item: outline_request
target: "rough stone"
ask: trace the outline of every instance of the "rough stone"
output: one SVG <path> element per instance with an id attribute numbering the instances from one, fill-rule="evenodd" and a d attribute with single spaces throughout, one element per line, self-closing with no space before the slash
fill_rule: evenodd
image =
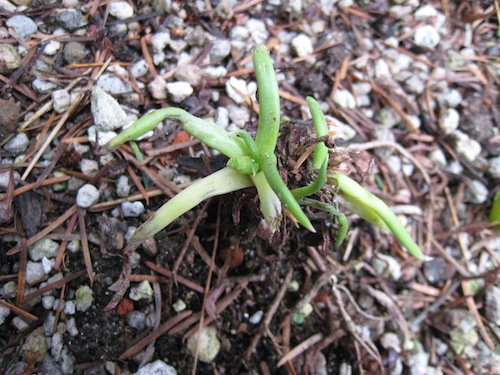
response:
<path id="1" fill-rule="evenodd" d="M 78 64 L 82 62 L 85 58 L 88 52 L 83 44 L 78 42 L 70 42 L 65 45 L 63 53 L 64 59 L 68 64 Z"/>
<path id="2" fill-rule="evenodd" d="M 34 90 L 38 92 L 38 93 L 45 94 L 52 92 L 57 86 L 56 84 L 46 80 L 39 78 L 35 78 L 32 82 L 32 86 Z"/>
<path id="3" fill-rule="evenodd" d="M 136 202 L 124 202 L 121 204 L 121 208 L 124 216 L 127 217 L 138 217 L 144 213 L 145 209 L 143 203 L 139 201 L 134 201 Z"/>
<path id="4" fill-rule="evenodd" d="M 75 293 L 76 303 L 76 310 L 84 312 L 85 311 L 92 305 L 93 299 L 93 292 L 91 288 L 87 285 L 82 285 L 77 289 Z"/>
<path id="5" fill-rule="evenodd" d="M 112 2 L 110 5 L 110 14 L 118 19 L 123 20 L 133 17 L 134 13 L 134 9 L 133 8 L 128 2 L 124 1 L 120 1 L 116 2 Z"/>
<path id="6" fill-rule="evenodd" d="M 78 29 L 82 25 L 83 15 L 79 9 L 71 8 L 63 10 L 56 15 L 56 20 L 60 26 L 69 31 L 73 31 Z"/>
<path id="7" fill-rule="evenodd" d="M 45 276 L 45 273 L 41 262 L 35 262 L 29 261 L 27 262 L 26 271 L 26 283 L 31 284 Z"/>
<path id="8" fill-rule="evenodd" d="M 175 368 L 171 366 L 160 360 L 155 361 L 150 363 L 146 365 L 137 371 L 134 375 L 152 375 L 150 374 L 159 375 L 177 375 Z"/>
<path id="9" fill-rule="evenodd" d="M 210 61 L 212 64 L 216 64 L 222 62 L 226 57 L 230 55 L 231 51 L 231 45 L 230 41 L 226 40 L 218 40 L 213 43 L 213 46 L 210 52 Z"/>
<path id="10" fill-rule="evenodd" d="M 158 74 L 148 85 L 148 89 L 154 99 L 163 100 L 167 98 L 167 84 L 165 80 L 159 75 Z"/>
<path id="11" fill-rule="evenodd" d="M 43 327 L 39 327 L 30 333 L 29 333 L 21 349 L 21 354 L 26 361 L 32 363 L 37 363 L 43 360 L 48 350 L 47 342 L 45 338 Z"/>
<path id="12" fill-rule="evenodd" d="M 459 125 L 460 120 L 460 116 L 458 112 L 458 111 L 453 108 L 448 108 L 442 117 L 441 124 L 442 122 L 442 127 L 444 130 L 446 135 L 447 134 L 451 134 L 456 131 Z"/>
<path id="13" fill-rule="evenodd" d="M 25 151 L 29 145 L 30 142 L 28 136 L 23 132 L 24 133 L 19 133 L 17 134 L 9 141 L 4 145 L 4 149 L 7 151 L 17 155 Z"/>
<path id="14" fill-rule="evenodd" d="M 163 51 L 169 43 L 170 41 L 170 34 L 168 31 L 165 31 L 154 34 L 151 39 L 151 43 L 152 49 L 154 53 L 158 53 L 163 52 Z"/>
<path id="15" fill-rule="evenodd" d="M 71 96 L 66 90 L 62 89 L 60 90 L 56 90 L 51 93 L 53 103 L 53 107 L 56 112 L 60 114 L 64 112 L 70 107 L 71 103 Z"/>
<path id="16" fill-rule="evenodd" d="M 341 89 L 337 89 L 335 92 L 334 101 L 337 104 L 342 107 L 350 109 L 354 109 L 356 106 L 356 101 L 353 96 L 349 91 Z"/>
<path id="17" fill-rule="evenodd" d="M 198 332 L 191 336 L 187 341 L 187 347 L 189 352 L 194 356 L 198 345 L 198 359 L 203 362 L 207 363 L 211 363 L 219 353 L 221 347 L 221 343 L 217 337 L 217 332 L 215 328 L 211 326 L 205 327 L 198 333 Z"/>
<path id="18" fill-rule="evenodd" d="M 9 74 L 13 71 L 19 68 L 21 64 L 21 58 L 17 51 L 12 45 L 8 44 L 0 44 L 0 73 L 5 74 Z"/>
<path id="19" fill-rule="evenodd" d="M 130 187 L 128 179 L 125 175 L 123 175 L 118 178 L 116 185 L 116 191 L 118 196 L 122 198 L 125 198 L 129 196 L 130 192 Z"/>
<path id="20" fill-rule="evenodd" d="M 98 189 L 94 186 L 90 184 L 84 184 L 78 191 L 76 199 L 76 202 L 78 206 L 83 208 L 87 208 L 94 204 L 98 202 L 99 198 L 99 193 Z"/>
<path id="21" fill-rule="evenodd" d="M 38 27 L 34 21 L 30 18 L 26 16 L 22 15 L 15 15 L 6 21 L 7 26 L 12 28 L 19 36 L 25 39 L 29 39 L 27 38 L 38 31 Z"/>
<path id="22" fill-rule="evenodd" d="M 172 101 L 179 103 L 191 95 L 194 91 L 192 86 L 188 82 L 182 81 L 176 81 L 178 82 L 167 83 L 166 85 L 167 91 L 170 96 Z"/>
<path id="23" fill-rule="evenodd" d="M 135 300 L 133 301 L 138 301 L 142 299 L 148 299 L 152 297 L 153 295 L 153 290 L 149 282 L 145 280 L 146 281 L 143 281 L 139 284 L 131 288 L 130 291 L 129 295 L 130 299 Z"/>
<path id="24" fill-rule="evenodd" d="M 118 95 L 129 94 L 133 92 L 132 87 L 126 83 L 114 74 L 109 72 L 105 72 L 107 73 L 102 74 L 98 80 L 96 85 L 101 88 L 108 93 L 112 95 Z"/>
<path id="25" fill-rule="evenodd" d="M 438 45 L 440 41 L 440 37 L 438 32 L 434 26 L 428 25 L 424 25 L 417 29 L 414 35 L 414 42 L 419 46 L 429 48 L 434 48 Z"/>
<path id="26" fill-rule="evenodd" d="M 175 73 L 175 78 L 180 81 L 184 81 L 188 82 L 191 86 L 196 87 L 200 85 L 203 75 L 203 70 L 199 66 L 190 64 L 186 64 L 178 67 Z"/>
<path id="27" fill-rule="evenodd" d="M 91 95 L 91 109 L 94 119 L 95 124 L 98 130 L 105 131 L 113 130 L 121 128 L 126 123 L 126 114 L 125 112 L 114 98 L 99 87 L 95 86 L 92 90 Z"/>
<path id="28" fill-rule="evenodd" d="M 297 56 L 301 57 L 306 56 L 311 54 L 314 50 L 311 39 L 310 37 L 304 34 L 300 34 L 298 35 L 292 39 L 291 44 Z"/>
<path id="29" fill-rule="evenodd" d="M 0 139 L 1 139 L 10 135 L 16 130 L 18 124 L 20 109 L 19 105 L 11 101 L 0 99 Z"/>
<path id="30" fill-rule="evenodd" d="M 42 260 L 43 257 L 52 258 L 56 258 L 59 248 L 59 244 L 51 239 L 47 238 L 43 238 L 28 248 L 30 259 L 36 262 Z"/>
<path id="31" fill-rule="evenodd" d="M 473 180 L 472 183 L 467 185 L 464 195 L 465 199 L 475 204 L 482 204 L 487 200 L 489 191 L 487 187 L 481 182 L 477 180 Z"/>

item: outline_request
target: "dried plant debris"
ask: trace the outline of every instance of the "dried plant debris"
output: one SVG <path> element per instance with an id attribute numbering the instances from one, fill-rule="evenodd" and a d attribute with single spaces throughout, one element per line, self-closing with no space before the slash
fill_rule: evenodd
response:
<path id="1" fill-rule="evenodd" d="M 0 340 L 0 374 L 178 373 L 403 374 L 500 374 L 499 310 L 500 235 L 494 201 L 500 187 L 499 1 L 340 0 L 336 1 L 79 1 L 51 2 L 26 0 L 0 2 Z M 102 153 L 102 146 L 145 114 L 160 108 L 178 107 L 229 132 L 245 130 L 254 139 L 262 109 L 251 59 L 252 49 L 261 43 L 267 47 L 277 73 L 282 123 L 275 153 L 280 177 L 290 188 L 302 187 L 319 176 L 311 161 L 317 144 L 329 146 L 329 166 L 353 179 L 390 206 L 425 255 L 433 259 L 426 262 L 410 258 L 393 236 L 357 217 L 356 208 L 344 211 L 351 226 L 342 245 L 337 244 L 339 189 L 329 185 L 313 195 L 316 204 L 303 208 L 317 233 L 296 226 L 290 214 L 272 234 L 264 223 L 256 190 L 250 187 L 210 200 L 188 212 L 126 257 L 122 255 L 135 231 L 158 208 L 194 182 L 225 167 L 228 159 L 169 121 L 162 121 L 159 127 L 112 152 Z M 313 96 L 326 116 L 328 131 L 316 138 L 305 97 Z M 114 310 L 104 310 L 117 291 L 125 295 Z M 131 289 L 120 275 L 122 269 L 129 270 Z M 332 201 L 326 212 L 316 208 Z"/>

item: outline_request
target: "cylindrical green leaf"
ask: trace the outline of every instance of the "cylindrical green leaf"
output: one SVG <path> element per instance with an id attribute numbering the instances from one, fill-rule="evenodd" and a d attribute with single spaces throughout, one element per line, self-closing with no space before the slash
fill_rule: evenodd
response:
<path id="1" fill-rule="evenodd" d="M 329 131 L 325 116 L 319 104 L 315 99 L 311 97 L 307 97 L 306 100 L 309 106 L 315 128 L 316 133 L 316 137 L 321 137 L 329 135 Z M 313 160 L 313 167 L 315 170 L 320 169 L 326 159 L 328 159 L 328 149 L 326 145 L 322 142 L 317 144 L 314 151 Z"/>
<path id="2" fill-rule="evenodd" d="M 258 45 L 253 52 L 253 62 L 257 78 L 259 109 L 259 124 L 255 142 L 261 155 L 274 152 L 278 136 L 280 123 L 280 100 L 277 80 L 275 72 L 269 53 L 264 45 Z"/>

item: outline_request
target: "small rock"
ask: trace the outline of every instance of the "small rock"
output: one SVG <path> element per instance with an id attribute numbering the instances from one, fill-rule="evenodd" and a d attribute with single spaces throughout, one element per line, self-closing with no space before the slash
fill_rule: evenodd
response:
<path id="1" fill-rule="evenodd" d="M 240 94 L 240 93 L 244 95 L 247 94 L 247 87 L 246 83 L 243 79 L 239 79 L 235 77 L 230 77 L 230 79 L 226 81 L 226 92 L 229 97 L 237 104 L 241 104 L 244 102 L 244 98 Z"/>
<path id="2" fill-rule="evenodd" d="M 297 56 L 300 57 L 311 55 L 314 50 L 311 39 L 310 37 L 304 34 L 299 34 L 299 35 L 293 38 L 291 42 L 291 44 Z"/>
<path id="3" fill-rule="evenodd" d="M 125 198 L 129 196 L 131 186 L 130 188 L 129 182 L 127 177 L 123 175 L 121 175 L 118 179 L 116 185 L 116 191 L 118 196 L 122 198 Z"/>
<path id="4" fill-rule="evenodd" d="M 76 199 L 76 202 L 78 206 L 83 208 L 87 208 L 94 204 L 98 202 L 99 198 L 99 193 L 98 189 L 94 186 L 90 184 L 84 184 L 78 191 Z"/>
<path id="5" fill-rule="evenodd" d="M 180 312 L 185 310 L 187 307 L 186 303 L 182 300 L 180 299 L 176 301 L 172 306 L 176 312 Z"/>
<path id="6" fill-rule="evenodd" d="M 101 131 L 97 130 L 96 126 L 92 126 L 88 128 L 87 132 L 89 140 L 93 145 L 97 142 L 100 146 L 105 144 L 113 138 L 117 136 L 117 133 L 113 131 Z M 69 185 L 72 181 L 71 179 L 68 183 L 68 188 L 69 190 Z M 79 187 L 83 184 L 79 184 L 81 185 L 77 187 Z"/>
<path id="7" fill-rule="evenodd" d="M 74 300 L 67 300 L 64 307 L 64 313 L 68 315 L 72 315 L 75 314 L 76 310 L 76 301 Z"/>
<path id="8" fill-rule="evenodd" d="M 465 199 L 470 202 L 476 204 L 482 204 L 487 200 L 489 191 L 487 187 L 481 182 L 477 180 L 473 180 L 471 184 L 466 184 L 466 189 L 464 195 Z"/>
<path id="9" fill-rule="evenodd" d="M 134 10 L 133 8 L 128 2 L 124 1 L 117 1 L 119 2 L 114 2 L 110 3 L 110 9 L 109 11 L 112 16 L 118 18 L 116 19 L 124 20 L 130 18 L 134 16 Z"/>
<path id="10" fill-rule="evenodd" d="M 53 107 L 56 112 L 60 114 L 64 112 L 70 107 L 71 103 L 71 96 L 66 90 L 62 89 L 60 90 L 56 90 L 51 93 L 53 103 Z"/>
<path id="11" fill-rule="evenodd" d="M 381 59 L 378 59 L 375 63 L 374 70 L 374 74 L 376 78 L 384 78 L 391 77 L 391 73 L 390 68 L 388 64 L 385 60 Z"/>
<path id="12" fill-rule="evenodd" d="M 0 73 L 5 74 L 9 74 L 13 71 L 17 69 L 21 66 L 21 58 L 16 49 L 12 45 L 8 44 L 3 44 L 3 42 L 0 46 Z"/>
<path id="13" fill-rule="evenodd" d="M 143 312 L 137 311 L 133 311 L 128 314 L 127 315 L 127 322 L 129 326 L 139 331 L 142 331 L 146 326 L 146 316 Z"/>
<path id="14" fill-rule="evenodd" d="M 52 258 L 56 258 L 59 248 L 59 244 L 51 239 L 45 237 L 30 246 L 28 251 L 29 253 L 30 259 L 36 262 L 40 261 L 43 257 Z"/>
<path id="15" fill-rule="evenodd" d="M 57 41 L 53 40 L 47 43 L 44 48 L 43 53 L 48 56 L 53 56 L 58 52 L 61 47 L 61 43 Z"/>
<path id="16" fill-rule="evenodd" d="M 500 156 L 496 156 L 498 157 L 491 158 L 489 161 L 488 173 L 493 177 L 499 179 L 500 179 Z"/>
<path id="17" fill-rule="evenodd" d="M 380 339 L 381 346 L 386 349 L 392 349 L 398 353 L 402 352 L 401 351 L 401 342 L 397 334 L 396 334 L 392 332 L 386 332 Z"/>
<path id="18" fill-rule="evenodd" d="M 170 41 L 170 33 L 167 31 L 163 31 L 165 32 L 160 32 L 153 35 L 151 39 L 151 43 L 152 49 L 154 54 L 158 53 L 163 52 L 163 51 L 169 43 Z"/>
<path id="19" fill-rule="evenodd" d="M 473 139 L 472 139 L 466 134 L 460 131 L 456 130 L 452 135 L 454 138 L 454 146 L 456 152 L 464 159 L 469 162 L 473 162 L 478 157 L 481 152 L 482 148 L 480 143 Z"/>
<path id="20" fill-rule="evenodd" d="M 173 102 L 179 103 L 191 95 L 194 91 L 192 86 L 188 82 L 182 81 L 170 83 L 166 84 L 167 91 L 171 98 Z"/>
<path id="21" fill-rule="evenodd" d="M 438 31 L 433 26 L 429 25 L 424 25 L 417 29 L 414 35 L 414 40 L 416 45 L 423 47 L 430 48 L 434 48 L 438 45 L 440 41 L 440 37 Z"/>
<path id="22" fill-rule="evenodd" d="M 375 120 L 385 127 L 390 128 L 394 127 L 395 126 L 401 122 L 401 118 L 397 112 L 391 107 L 382 107 L 377 113 L 375 117 Z"/>
<path id="23" fill-rule="evenodd" d="M 25 132 L 16 134 L 10 141 L 9 141 L 4 145 L 4 149 L 7 151 L 17 155 L 25 151 L 29 145 L 30 142 Z"/>
<path id="24" fill-rule="evenodd" d="M 78 64 L 82 62 L 85 58 L 88 52 L 83 44 L 78 42 L 68 42 L 64 48 L 63 55 L 65 60 L 67 64 Z"/>
<path id="25" fill-rule="evenodd" d="M 217 64 L 223 61 L 226 57 L 230 55 L 231 51 L 231 44 L 229 41 L 225 40 L 218 40 L 213 43 L 213 47 L 210 51 L 210 62 L 213 64 Z"/>
<path id="26" fill-rule="evenodd" d="M 413 74 L 410 78 L 406 80 L 404 85 L 408 92 L 415 94 L 421 94 L 423 93 L 425 89 L 425 85 L 422 81 L 417 75 Z"/>
<path id="27" fill-rule="evenodd" d="M 265 313 L 261 310 L 258 310 L 257 312 L 252 315 L 249 319 L 249 321 L 250 323 L 255 325 L 260 323 L 264 314 Z"/>
<path id="28" fill-rule="evenodd" d="M 217 332 L 215 328 L 211 326 L 202 328 L 201 332 L 193 334 L 187 341 L 187 348 L 194 357 L 197 347 L 199 348 L 198 355 L 198 359 L 203 362 L 207 363 L 211 363 L 219 353 L 221 347 L 221 343 L 217 337 Z"/>
<path id="29" fill-rule="evenodd" d="M 45 338 L 43 327 L 39 327 L 29 333 L 21 349 L 21 354 L 26 362 L 34 364 L 39 362 L 43 360 L 48 350 L 47 342 Z"/>
<path id="30" fill-rule="evenodd" d="M 34 21 L 30 18 L 23 15 L 15 15 L 6 21 L 7 26 L 12 28 L 21 38 L 27 39 L 32 34 L 37 33 L 38 27 Z"/>
<path id="31" fill-rule="evenodd" d="M 51 310 L 54 304 L 55 298 L 55 297 L 51 295 L 47 295 L 42 297 L 42 303 L 43 307 L 47 310 Z"/>
<path id="32" fill-rule="evenodd" d="M 148 299 L 152 297 L 153 295 L 153 290 L 150 284 L 146 279 L 136 286 L 132 287 L 129 294 L 130 299 L 134 301 L 138 301 L 142 299 Z"/>
<path id="33" fill-rule="evenodd" d="M 230 31 L 229 35 L 232 40 L 245 41 L 247 40 L 250 35 L 248 29 L 242 26 L 238 25 L 237 25 L 233 27 L 232 27 Z"/>
<path id="34" fill-rule="evenodd" d="M 132 87 L 128 84 L 112 73 L 106 72 L 98 79 L 96 85 L 101 88 L 108 93 L 115 96 L 119 95 L 128 94 L 132 93 L 133 91 Z"/>
<path id="35" fill-rule="evenodd" d="M 64 344 L 63 340 L 63 336 L 61 333 L 57 332 L 56 333 L 52 335 L 51 348 L 51 355 L 57 363 L 60 359 L 61 354 Z"/>
<path id="36" fill-rule="evenodd" d="M 82 12 L 78 9 L 73 8 L 69 8 L 61 11 L 56 15 L 56 20 L 60 26 L 69 31 L 73 31 L 79 28 L 82 22 L 83 16 Z"/>
<path id="37" fill-rule="evenodd" d="M 57 88 L 57 85 L 49 81 L 40 78 L 36 78 L 32 81 L 32 85 L 33 89 L 39 93 L 44 94 L 50 93 L 52 91 L 56 88 Z"/>
<path id="38" fill-rule="evenodd" d="M 93 292 L 91 288 L 87 285 L 82 285 L 77 289 L 75 293 L 76 305 L 76 310 L 84 312 L 85 311 L 92 305 L 93 299 Z"/>
<path id="39" fill-rule="evenodd" d="M 188 82 L 191 86 L 196 87 L 200 85 L 203 75 L 203 70 L 199 66 L 190 64 L 186 64 L 178 67 L 175 73 L 175 78 L 180 81 L 184 81 Z"/>
<path id="40" fill-rule="evenodd" d="M 135 63 L 134 64 L 131 68 L 131 73 L 135 78 L 139 78 L 142 77 L 148 73 L 149 68 L 148 64 L 145 59 L 141 59 Z"/>
<path id="41" fill-rule="evenodd" d="M 13 326 L 20 332 L 26 330 L 29 326 L 29 324 L 19 316 L 17 316 L 12 319 L 12 326 Z"/>
<path id="42" fill-rule="evenodd" d="M 93 86 L 91 94 L 91 109 L 94 119 L 95 124 L 98 130 L 105 131 L 113 130 L 121 128 L 125 124 L 127 116 L 125 112 L 114 98 L 99 87 Z"/>
<path id="43" fill-rule="evenodd" d="M 445 134 L 451 134 L 458 129 L 460 118 L 458 111 L 453 108 L 448 108 L 445 112 L 443 116 L 441 122 L 443 130 L 444 128 Z"/>
<path id="44" fill-rule="evenodd" d="M 261 20 L 255 18 L 251 18 L 246 22 L 245 26 L 249 32 L 253 40 L 256 44 L 260 44 L 265 43 L 269 36 L 269 32 L 267 30 L 265 23 Z"/>
<path id="45" fill-rule="evenodd" d="M 349 91 L 341 89 L 337 89 L 335 92 L 334 102 L 340 106 L 346 108 L 350 109 L 354 109 L 356 106 L 356 102 L 353 95 L 352 95 Z"/>
<path id="46" fill-rule="evenodd" d="M 26 271 L 26 281 L 29 285 L 40 279 L 46 275 L 43 269 L 43 266 L 41 262 L 35 262 L 29 261 L 27 262 Z"/>
<path id="47" fill-rule="evenodd" d="M 448 280 L 452 278 L 455 273 L 455 269 L 443 258 L 438 257 L 428 261 L 423 264 L 423 271 L 424 275 L 430 283 L 434 284 L 443 282 Z"/>
<path id="48" fill-rule="evenodd" d="M 230 105 L 227 108 L 229 117 L 230 119 L 237 127 L 242 128 L 250 119 L 250 114 L 248 109 L 242 106 Z"/>
<path id="49" fill-rule="evenodd" d="M 73 337 L 77 336 L 79 332 L 78 331 L 78 327 L 77 329 L 75 318 L 73 317 L 66 319 L 67 332 Z"/>
<path id="50" fill-rule="evenodd" d="M 177 375 L 175 368 L 171 366 L 160 360 L 155 361 L 150 363 L 139 369 L 134 375 L 152 375 L 150 374 L 159 375 Z"/>
<path id="51" fill-rule="evenodd" d="M 127 217 L 138 217 L 144 213 L 145 209 L 143 203 L 139 201 L 134 201 L 136 202 L 124 202 L 121 204 L 121 208 L 124 216 Z"/>
<path id="52" fill-rule="evenodd" d="M 224 107 L 218 107 L 216 111 L 215 119 L 215 123 L 222 128 L 225 129 L 229 126 L 229 110 Z"/>
<path id="53" fill-rule="evenodd" d="M 5 191 L 8 187 L 10 183 L 11 176 L 11 172 L 7 171 L 8 172 L 0 172 L 0 190 L 1 190 Z M 20 175 L 17 171 L 14 171 L 13 175 L 14 181 L 20 180 L 21 176 Z M 16 182 L 13 183 L 16 185 Z"/>
<path id="54" fill-rule="evenodd" d="M 19 105 L 7 100 L 0 99 L 0 140 L 8 136 L 15 132 L 18 124 L 20 109 Z"/>
<path id="55" fill-rule="evenodd" d="M 163 100 L 167 98 L 167 84 L 165 80 L 159 75 L 157 75 L 148 85 L 148 89 L 154 99 Z"/>
<path id="56" fill-rule="evenodd" d="M 414 15 L 415 16 L 415 20 L 421 21 L 431 17 L 436 17 L 438 13 L 437 12 L 437 11 L 433 6 L 429 5 L 425 5 L 416 10 L 416 11 Z"/>
<path id="57" fill-rule="evenodd" d="M 80 168 L 81 172 L 87 175 L 92 176 L 96 175 L 99 169 L 98 162 L 94 160 L 83 158 L 80 162 Z"/>
<path id="58" fill-rule="evenodd" d="M 0 305 L 0 327 L 4 323 L 6 318 L 9 316 L 11 312 L 10 309 L 2 305 Z"/>
<path id="59" fill-rule="evenodd" d="M 456 89 L 452 89 L 445 91 L 438 99 L 443 107 L 444 106 L 451 108 L 455 108 L 460 104 L 462 100 L 462 96 L 460 92 Z"/>
<path id="60" fill-rule="evenodd" d="M 486 303 L 485 312 L 486 316 L 491 322 L 497 326 L 500 326 L 500 288 L 496 286 L 492 286 L 487 289 L 485 299 Z"/>

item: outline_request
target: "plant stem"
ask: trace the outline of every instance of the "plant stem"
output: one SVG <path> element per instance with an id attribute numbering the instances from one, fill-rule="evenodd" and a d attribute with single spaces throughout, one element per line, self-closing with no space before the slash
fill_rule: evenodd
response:
<path id="1" fill-rule="evenodd" d="M 280 102 L 278 85 L 276 75 L 270 57 L 269 53 L 264 45 L 258 45 L 253 52 L 253 62 L 257 79 L 259 108 L 259 124 L 255 142 L 259 151 L 261 156 L 275 151 L 279 131 L 280 121 Z"/>
<path id="2" fill-rule="evenodd" d="M 248 152 L 243 141 L 235 137 L 231 137 L 227 131 L 208 121 L 198 118 L 179 108 L 170 107 L 157 110 L 146 115 L 136 121 L 133 125 L 126 129 L 106 144 L 103 148 L 108 151 L 112 151 L 119 147 L 123 143 L 134 140 L 149 131 L 154 129 L 160 122 L 166 119 L 172 120 L 180 123 L 185 131 L 209 146 L 217 150 L 230 158 L 247 154 Z"/>
<path id="3" fill-rule="evenodd" d="M 226 167 L 192 184 L 177 194 L 159 209 L 144 223 L 138 228 L 130 240 L 125 250 L 127 254 L 139 247 L 144 240 L 152 237 L 167 226 L 176 219 L 196 206 L 203 201 L 212 197 L 239 190 L 247 187 L 254 186 L 252 180 L 246 175 L 244 175 L 230 168 Z"/>
<path id="4" fill-rule="evenodd" d="M 376 217 L 380 218 L 387 226 L 398 240 L 408 251 L 411 255 L 419 259 L 425 259 L 425 258 L 418 246 L 396 216 L 384 202 L 363 188 L 356 182 L 350 178 L 337 172 L 330 172 L 328 176 L 328 182 L 332 185 L 339 187 L 340 192 L 347 202 L 351 204 L 355 212 L 365 219 L 373 223 Z"/>
<path id="5" fill-rule="evenodd" d="M 315 233 L 315 230 L 307 216 L 302 210 L 299 204 L 295 198 L 281 178 L 276 166 L 276 157 L 273 153 L 271 154 L 264 155 L 262 163 L 263 172 L 269 184 L 280 199 L 287 207 L 287 208 L 299 223 L 307 229 Z"/>

